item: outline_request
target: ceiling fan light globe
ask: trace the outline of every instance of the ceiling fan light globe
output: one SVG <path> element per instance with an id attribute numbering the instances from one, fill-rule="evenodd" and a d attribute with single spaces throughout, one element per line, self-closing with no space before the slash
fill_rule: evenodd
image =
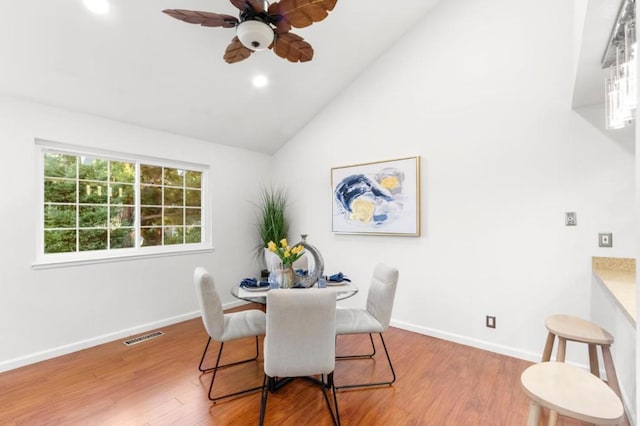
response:
<path id="1" fill-rule="evenodd" d="M 249 20 L 240 23 L 237 27 L 237 37 L 244 46 L 252 50 L 265 50 L 273 43 L 274 37 L 274 32 L 270 25 L 263 22 L 255 20 Z"/>

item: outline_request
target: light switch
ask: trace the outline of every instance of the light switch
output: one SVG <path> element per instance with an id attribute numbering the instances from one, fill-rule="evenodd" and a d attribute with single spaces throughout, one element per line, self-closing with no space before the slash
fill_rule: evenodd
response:
<path id="1" fill-rule="evenodd" d="M 565 225 L 568 226 L 576 226 L 577 224 L 577 217 L 576 212 L 566 212 L 565 215 Z"/>
<path id="2" fill-rule="evenodd" d="M 599 233 L 598 235 L 599 247 L 612 247 L 612 233 Z"/>

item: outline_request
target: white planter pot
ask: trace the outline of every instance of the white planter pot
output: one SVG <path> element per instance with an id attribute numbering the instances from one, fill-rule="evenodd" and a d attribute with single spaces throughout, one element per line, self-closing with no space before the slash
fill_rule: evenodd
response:
<path id="1" fill-rule="evenodd" d="M 269 272 L 275 272 L 279 267 L 280 263 L 281 263 L 279 258 L 275 253 L 271 252 L 268 248 L 264 248 L 264 255 L 266 267 Z"/>

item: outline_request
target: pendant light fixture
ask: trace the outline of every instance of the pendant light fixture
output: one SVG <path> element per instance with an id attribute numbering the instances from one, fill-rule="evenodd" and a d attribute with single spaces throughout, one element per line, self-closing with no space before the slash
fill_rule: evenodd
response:
<path id="1" fill-rule="evenodd" d="M 629 126 L 635 119 L 637 103 L 637 70 L 636 59 L 637 51 L 635 9 L 635 0 L 623 0 L 619 13 L 602 60 L 602 67 L 606 69 L 605 86 L 605 120 L 607 129 L 619 129 Z"/>

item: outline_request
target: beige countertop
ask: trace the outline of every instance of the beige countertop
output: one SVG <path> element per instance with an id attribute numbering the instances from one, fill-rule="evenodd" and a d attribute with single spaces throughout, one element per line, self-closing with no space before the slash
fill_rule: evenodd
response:
<path id="1" fill-rule="evenodd" d="M 619 258 L 592 257 L 592 264 L 593 273 L 598 277 L 604 286 L 612 295 L 620 306 L 622 310 L 635 326 L 636 322 L 637 305 L 636 296 L 636 274 L 635 259 Z"/>

